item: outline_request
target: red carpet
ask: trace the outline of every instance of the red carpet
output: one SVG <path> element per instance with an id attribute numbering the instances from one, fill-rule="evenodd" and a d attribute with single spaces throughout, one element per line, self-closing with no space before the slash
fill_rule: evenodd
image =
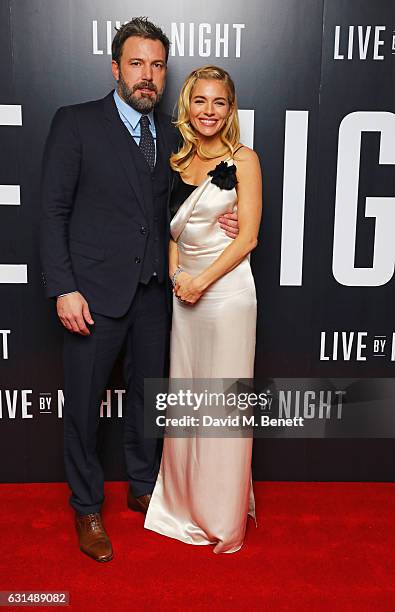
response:
<path id="1" fill-rule="evenodd" d="M 64 484 L 1 485 L 0 528 L 1 539 L 0 590 L 66 590 L 70 592 L 71 609 L 89 611 L 127 611 L 136 609 L 185 610 L 209 610 L 338 611 L 391 611 L 395 609 L 394 550 L 395 485 L 378 483 L 261 483 L 255 485 L 258 516 L 258 529 L 249 518 L 246 541 L 241 551 L 230 555 L 214 555 L 210 546 L 195 547 L 165 538 L 142 528 L 143 516 L 128 511 L 125 505 L 126 483 L 108 483 L 103 518 L 113 543 L 115 555 L 111 563 L 98 564 L 79 552 L 73 528 L 73 515 L 67 504 L 68 492 Z"/>

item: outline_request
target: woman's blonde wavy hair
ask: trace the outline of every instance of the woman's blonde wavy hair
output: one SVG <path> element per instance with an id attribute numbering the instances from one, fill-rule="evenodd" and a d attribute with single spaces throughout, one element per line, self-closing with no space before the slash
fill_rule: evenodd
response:
<path id="1" fill-rule="evenodd" d="M 240 130 L 237 109 L 237 103 L 234 83 L 230 76 L 225 70 L 213 65 L 206 65 L 191 72 L 183 84 L 178 101 L 178 116 L 175 124 L 178 128 L 184 141 L 178 152 L 172 155 L 170 159 L 170 164 L 173 170 L 180 172 L 184 170 L 189 164 L 196 152 L 203 159 L 212 159 L 229 151 L 232 156 L 239 142 L 240 136 Z M 220 152 L 213 155 L 204 150 L 200 143 L 195 131 L 189 120 L 192 91 L 198 79 L 214 79 L 223 82 L 226 86 L 228 90 L 228 100 L 230 107 L 230 113 L 220 132 L 220 137 L 224 146 L 223 153 Z"/>

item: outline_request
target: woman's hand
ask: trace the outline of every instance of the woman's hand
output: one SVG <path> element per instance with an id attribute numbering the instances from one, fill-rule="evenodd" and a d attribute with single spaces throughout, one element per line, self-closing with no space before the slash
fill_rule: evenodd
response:
<path id="1" fill-rule="evenodd" d="M 173 290 L 178 299 L 184 303 L 189 304 L 195 304 L 200 298 L 203 295 L 204 291 L 203 287 L 201 287 L 197 279 L 193 277 L 186 272 L 182 271 L 184 272 L 179 273 L 176 280 L 176 284 Z"/>

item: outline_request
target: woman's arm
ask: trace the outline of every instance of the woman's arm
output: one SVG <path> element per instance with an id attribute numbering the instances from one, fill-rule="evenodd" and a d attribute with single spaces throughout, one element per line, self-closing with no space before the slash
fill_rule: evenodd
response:
<path id="1" fill-rule="evenodd" d="M 177 244 L 174 240 L 170 239 L 169 246 L 169 276 L 171 279 L 178 265 L 178 249 Z"/>
<path id="2" fill-rule="evenodd" d="M 229 244 L 215 261 L 196 277 L 191 277 L 183 273 L 178 276 L 175 291 L 177 296 L 187 302 L 192 304 L 196 302 L 210 285 L 237 266 L 256 246 L 262 211 L 262 179 L 259 159 L 255 152 L 244 146 L 238 154 L 237 165 L 237 180 L 239 235 Z"/>

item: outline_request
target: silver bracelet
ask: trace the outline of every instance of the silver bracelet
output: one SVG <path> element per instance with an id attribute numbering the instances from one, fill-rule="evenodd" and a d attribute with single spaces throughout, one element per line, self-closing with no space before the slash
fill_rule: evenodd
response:
<path id="1" fill-rule="evenodd" d="M 175 286 L 177 277 L 183 270 L 184 272 L 184 268 L 181 267 L 183 266 L 178 265 L 176 269 L 171 278 L 171 281 L 174 288 Z"/>
<path id="2" fill-rule="evenodd" d="M 76 293 L 79 291 L 70 291 L 72 292 L 65 293 L 57 296 L 57 298 L 65 297 L 66 296 L 70 295 L 74 293 Z"/>

